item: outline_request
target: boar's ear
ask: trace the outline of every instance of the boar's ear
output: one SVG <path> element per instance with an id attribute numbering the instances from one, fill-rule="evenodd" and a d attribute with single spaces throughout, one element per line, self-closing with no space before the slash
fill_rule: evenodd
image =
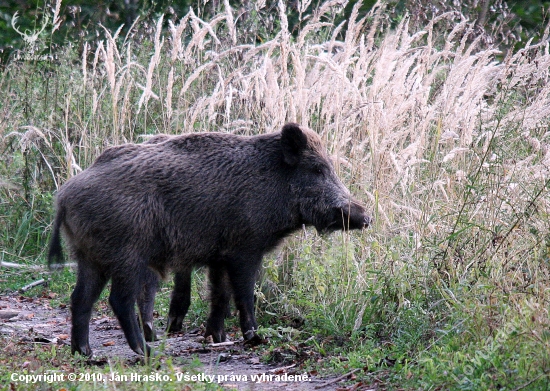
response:
<path id="1" fill-rule="evenodd" d="M 304 133 L 300 128 L 298 124 L 292 123 L 288 123 L 282 128 L 281 141 L 282 150 L 285 162 L 292 166 L 297 164 L 299 160 L 300 155 L 307 145 L 307 137 Z"/>

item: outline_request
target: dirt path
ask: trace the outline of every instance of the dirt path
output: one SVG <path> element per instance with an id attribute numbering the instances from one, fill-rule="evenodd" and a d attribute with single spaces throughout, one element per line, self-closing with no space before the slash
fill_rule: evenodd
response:
<path id="1" fill-rule="evenodd" d="M 289 376 L 304 375 L 304 371 L 299 369 L 296 363 L 286 363 L 273 366 L 261 362 L 260 357 L 254 350 L 245 349 L 239 341 L 232 345 L 218 346 L 203 343 L 198 329 L 189 332 L 163 338 L 151 345 L 159 349 L 159 344 L 164 344 L 163 354 L 173 357 L 173 363 L 182 363 L 181 372 L 185 373 L 183 365 L 194 357 L 198 357 L 203 367 L 189 373 L 210 379 L 228 389 L 249 390 L 278 390 L 305 391 L 319 389 L 323 391 L 337 389 L 337 383 L 321 387 L 331 380 L 307 374 L 307 381 L 287 381 Z M 51 308 L 49 298 L 38 298 L 34 299 L 18 296 L 2 296 L 0 300 L 0 334 L 22 343 L 45 343 L 70 345 L 70 314 L 68 308 Z M 90 327 L 90 342 L 94 355 L 91 365 L 107 365 L 109 358 L 118 357 L 131 363 L 137 363 L 140 359 L 128 346 L 116 319 L 111 316 L 98 316 L 93 315 Z M 252 382 L 253 375 L 258 382 Z"/>

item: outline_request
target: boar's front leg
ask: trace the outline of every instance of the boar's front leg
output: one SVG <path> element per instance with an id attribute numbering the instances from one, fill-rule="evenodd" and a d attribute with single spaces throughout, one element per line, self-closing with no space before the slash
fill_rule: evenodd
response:
<path id="1" fill-rule="evenodd" d="M 150 348 L 145 344 L 137 320 L 134 307 L 135 306 L 138 294 L 140 279 L 132 278 L 132 274 L 130 271 L 118 272 L 112 279 L 111 291 L 109 302 L 117 318 L 124 333 L 128 343 L 131 349 L 138 354 L 149 356 L 151 352 Z"/>
<path id="2" fill-rule="evenodd" d="M 227 265 L 227 272 L 233 293 L 236 307 L 239 312 L 240 324 L 241 328 L 246 344 L 253 345 L 258 345 L 266 341 L 255 333 L 258 328 L 254 312 L 254 289 L 255 281 L 261 262 L 261 256 L 259 257 L 250 257 L 246 262 L 240 258 L 230 260 Z"/>
<path id="3" fill-rule="evenodd" d="M 205 337 L 212 336 L 214 343 L 222 342 L 226 341 L 226 336 L 224 326 L 224 321 L 228 311 L 229 303 L 231 296 L 231 288 L 228 280 L 228 276 L 224 264 L 220 262 L 216 262 L 209 266 L 209 277 L 210 293 L 211 309 L 206 328 Z"/>
<path id="4" fill-rule="evenodd" d="M 190 268 L 176 273 L 174 279 L 174 289 L 171 296 L 167 328 L 167 332 L 178 332 L 182 330 L 183 321 L 188 311 L 190 305 L 191 291 L 191 281 L 192 269 Z"/>
<path id="5" fill-rule="evenodd" d="M 154 301 L 159 285 L 159 277 L 154 271 L 147 267 L 142 269 L 140 277 L 141 282 L 140 283 L 138 300 L 138 305 L 140 316 L 140 322 L 146 342 L 152 342 L 156 340 L 156 335 L 153 324 Z"/>
<path id="6" fill-rule="evenodd" d="M 72 353 L 79 353 L 84 356 L 88 357 L 92 357 L 92 351 L 89 344 L 89 324 L 93 305 L 99 297 L 107 281 L 106 276 L 77 254 L 78 268 L 76 285 L 71 297 L 71 311 L 72 319 L 71 342 L 71 349 Z"/>

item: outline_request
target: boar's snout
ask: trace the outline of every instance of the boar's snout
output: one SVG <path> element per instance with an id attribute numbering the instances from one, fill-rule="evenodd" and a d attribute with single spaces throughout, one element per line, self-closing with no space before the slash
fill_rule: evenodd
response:
<path id="1" fill-rule="evenodd" d="M 368 227 L 371 223 L 372 219 L 366 212 L 364 206 L 353 200 L 344 206 L 334 208 L 332 221 L 325 227 L 315 227 L 323 233 L 339 230 L 344 230 L 363 229 Z"/>
<path id="2" fill-rule="evenodd" d="M 365 228 L 369 226 L 371 222 L 371 218 L 366 212 L 364 207 L 355 201 L 351 201 L 347 207 L 342 209 L 341 213 L 342 215 L 342 228 L 346 230 L 357 229 L 361 229 Z"/>

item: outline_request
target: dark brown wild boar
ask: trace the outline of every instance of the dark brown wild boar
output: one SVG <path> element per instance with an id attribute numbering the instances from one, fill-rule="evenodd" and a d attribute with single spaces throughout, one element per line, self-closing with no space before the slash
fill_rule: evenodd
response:
<path id="1" fill-rule="evenodd" d="M 60 233 L 62 229 L 73 258 L 78 262 L 77 283 L 71 297 L 72 327 L 72 350 L 87 356 L 92 354 L 88 339 L 91 309 L 108 280 L 112 280 L 109 302 L 120 323 L 130 347 L 140 355 L 150 350 L 143 342 L 134 308 L 136 300 L 145 323 L 152 320 L 152 304 L 157 284 L 148 268 L 164 277 L 169 271 L 175 271 L 175 286 L 170 307 L 169 323 L 177 330 L 189 306 L 190 273 L 194 267 L 205 265 L 208 269 L 211 291 L 211 307 L 205 334 L 216 342 L 225 341 L 224 321 L 227 305 L 232 295 L 239 313 L 241 330 L 247 343 L 259 343 L 254 312 L 254 283 L 263 255 L 304 224 L 313 226 L 320 232 L 367 227 L 370 220 L 363 207 L 353 198 L 337 176 L 318 135 L 293 123 L 284 126 L 281 132 L 248 137 L 217 133 L 201 133 L 176 136 L 160 136 L 151 142 L 140 144 L 126 144 L 108 149 L 87 169 L 67 182 L 59 191 L 56 202 L 57 211 L 48 258 L 50 263 L 62 260 Z"/>

